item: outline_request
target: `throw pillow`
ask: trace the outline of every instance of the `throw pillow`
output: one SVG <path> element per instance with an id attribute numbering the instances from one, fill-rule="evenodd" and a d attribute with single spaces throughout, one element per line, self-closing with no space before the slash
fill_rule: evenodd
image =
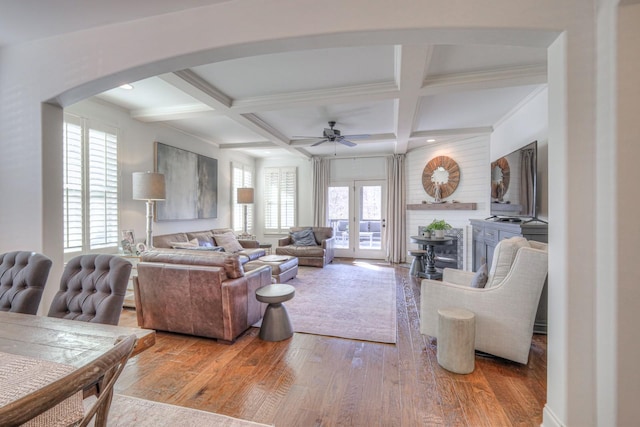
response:
<path id="1" fill-rule="evenodd" d="M 175 249 L 189 249 L 200 246 L 199 245 L 198 240 L 195 238 L 188 242 L 170 242 L 171 247 Z"/>
<path id="2" fill-rule="evenodd" d="M 227 252 L 233 253 L 244 250 L 238 241 L 235 235 L 231 233 L 226 233 L 224 234 L 217 234 L 214 236 L 217 246 L 223 247 L 224 251 Z"/>
<path id="3" fill-rule="evenodd" d="M 483 263 L 480 267 L 474 276 L 471 283 L 471 287 L 476 288 L 484 288 L 487 282 L 488 276 L 488 271 L 486 263 Z"/>
<path id="4" fill-rule="evenodd" d="M 297 246 L 318 246 L 312 229 L 309 228 L 298 231 L 291 232 L 291 239 L 293 240 L 293 244 Z"/>

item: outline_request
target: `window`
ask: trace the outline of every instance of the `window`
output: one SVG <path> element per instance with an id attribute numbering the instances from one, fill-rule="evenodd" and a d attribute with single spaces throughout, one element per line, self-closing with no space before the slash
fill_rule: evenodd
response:
<path id="1" fill-rule="evenodd" d="M 265 209 L 264 213 L 265 227 L 265 232 L 270 233 L 285 233 L 289 231 L 289 227 L 296 226 L 296 183 L 297 179 L 295 166 L 288 168 L 265 168 L 264 171 L 265 198 L 264 203 Z"/>
<path id="2" fill-rule="evenodd" d="M 83 252 L 118 247 L 119 240 L 118 231 L 118 160 L 117 128 L 96 125 L 85 119 L 67 114 L 65 116 L 63 142 L 63 177 L 64 191 L 63 197 L 64 213 L 64 252 Z"/>
<path id="3" fill-rule="evenodd" d="M 252 234 L 253 230 L 253 216 L 254 208 L 253 204 L 241 205 L 237 204 L 237 188 L 241 188 L 245 187 L 250 188 L 254 188 L 253 177 L 253 169 L 246 165 L 233 162 L 231 166 L 232 170 L 232 204 L 232 229 L 236 232 L 244 232 L 244 208 L 246 205 L 247 217 L 247 232 Z"/>

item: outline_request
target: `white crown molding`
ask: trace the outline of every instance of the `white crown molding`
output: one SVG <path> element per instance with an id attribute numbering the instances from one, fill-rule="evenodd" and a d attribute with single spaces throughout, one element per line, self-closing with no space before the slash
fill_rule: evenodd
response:
<path id="1" fill-rule="evenodd" d="M 237 113 L 242 114 L 264 111 L 286 109 L 305 106 L 325 105 L 335 103 L 350 103 L 391 99 L 399 97 L 399 93 L 396 84 L 392 82 L 375 83 L 323 89 L 285 93 L 273 95 L 237 99 L 233 101 L 231 109 Z"/>
<path id="2" fill-rule="evenodd" d="M 192 104 L 188 105 L 177 105 L 169 107 L 165 107 L 144 109 L 132 110 L 129 115 L 134 119 L 145 122 L 170 121 L 197 117 L 201 117 L 214 111 L 211 107 L 203 104 Z"/>
<path id="3" fill-rule="evenodd" d="M 505 68 L 479 72 L 452 74 L 433 76 L 424 80 L 423 85 L 420 91 L 420 96 L 426 96 L 449 92 L 475 90 L 526 85 L 543 84 L 547 82 L 547 69 L 546 64 L 539 64 L 537 65 Z"/>
<path id="4" fill-rule="evenodd" d="M 443 129 L 423 131 L 419 131 L 413 132 L 410 138 L 412 140 L 424 138 L 450 137 L 455 136 L 475 136 L 488 135 L 492 133 L 494 128 L 490 126 L 488 127 L 458 128 L 456 129 Z"/>

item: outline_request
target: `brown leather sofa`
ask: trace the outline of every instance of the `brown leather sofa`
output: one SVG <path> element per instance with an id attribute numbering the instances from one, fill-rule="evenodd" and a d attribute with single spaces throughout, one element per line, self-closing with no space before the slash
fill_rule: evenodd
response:
<path id="1" fill-rule="evenodd" d="M 271 268 L 265 265 L 245 273 L 240 260 L 240 255 L 223 252 L 203 252 L 174 249 L 153 249 L 142 253 L 140 261 L 137 266 L 138 275 L 134 280 L 134 287 L 138 325 L 143 328 L 153 329 L 211 338 L 230 343 L 261 318 L 266 306 L 255 299 L 255 292 L 259 287 L 271 284 Z"/>
<path id="2" fill-rule="evenodd" d="M 219 246 L 215 240 L 215 236 L 221 234 L 233 233 L 232 229 L 226 228 L 189 232 L 182 232 L 153 236 L 153 243 L 155 248 L 172 248 L 172 244 L 180 242 L 187 243 L 197 238 L 200 244 L 207 243 L 213 246 Z M 259 247 L 259 242 L 255 240 L 238 240 L 243 249 L 239 252 L 234 253 L 246 256 L 246 259 L 241 259 L 243 264 L 250 260 L 255 260 L 267 254 L 264 249 Z"/>
<path id="3" fill-rule="evenodd" d="M 291 236 L 279 239 L 276 251 L 276 255 L 288 255 L 298 257 L 298 265 L 319 267 L 321 268 L 332 261 L 334 257 L 334 245 L 333 228 L 329 227 L 290 227 L 291 232 L 301 231 L 308 228 L 312 229 L 316 242 L 316 246 L 303 246 L 295 245 Z"/>

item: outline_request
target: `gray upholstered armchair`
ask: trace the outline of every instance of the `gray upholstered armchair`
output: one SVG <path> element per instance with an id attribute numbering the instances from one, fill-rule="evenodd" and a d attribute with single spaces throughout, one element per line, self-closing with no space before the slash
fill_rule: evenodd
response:
<path id="1" fill-rule="evenodd" d="M 118 256 L 102 254 L 98 255 L 93 254 L 78 256 L 70 260 L 65 267 L 61 280 L 60 289 L 54 298 L 49 310 L 48 316 L 97 323 L 117 325 L 120 316 L 132 266 L 130 262 Z"/>
<path id="2" fill-rule="evenodd" d="M 332 227 L 290 227 L 291 233 L 303 231 L 310 228 L 313 232 L 315 242 L 309 245 L 300 245 L 295 243 L 291 235 L 284 238 L 279 239 L 276 251 L 276 255 L 287 255 L 297 257 L 299 265 L 321 267 L 333 261 L 334 255 L 334 239 Z"/>
<path id="3" fill-rule="evenodd" d="M 14 251 L 0 254 L 0 311 L 6 311 L 30 314 L 36 314 L 49 273 L 53 262 L 44 255 L 29 251 Z"/>
<path id="4" fill-rule="evenodd" d="M 548 270 L 547 244 L 534 241 L 528 241 L 521 237 L 513 237 L 498 243 L 495 249 L 491 268 L 485 288 L 470 287 L 475 275 L 470 272 L 445 268 L 442 282 L 424 279 L 421 284 L 421 316 L 420 323 L 421 333 L 437 338 L 438 328 L 438 309 L 442 308 L 457 307 L 464 308 L 476 314 L 475 349 L 487 353 L 517 362 L 526 364 L 528 360 L 536 312 Z"/>

